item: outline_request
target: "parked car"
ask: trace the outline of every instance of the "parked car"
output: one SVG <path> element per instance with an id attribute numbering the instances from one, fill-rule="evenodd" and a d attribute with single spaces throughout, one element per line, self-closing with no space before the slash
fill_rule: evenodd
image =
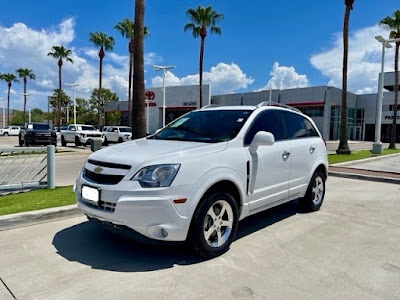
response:
<path id="1" fill-rule="evenodd" d="M 6 136 L 10 135 L 11 136 L 15 136 L 19 135 L 19 132 L 21 128 L 20 126 L 6 126 L 1 129 L 0 130 L 0 135 Z"/>
<path id="2" fill-rule="evenodd" d="M 95 128 L 94 126 L 90 125 L 76 124 L 78 125 L 69 125 L 66 131 L 61 131 L 61 142 L 62 146 L 66 146 L 68 142 L 69 143 L 75 143 L 76 146 L 85 145 L 90 144 L 93 138 L 100 138 L 102 143 L 104 142 L 104 135 Z"/>
<path id="3" fill-rule="evenodd" d="M 57 139 L 56 134 L 47 124 L 35 123 L 26 123 L 24 127 L 20 130 L 19 135 L 19 146 L 42 145 L 48 145 L 53 144 L 51 145 L 57 146 Z"/>
<path id="4" fill-rule="evenodd" d="M 298 198 L 303 207 L 312 212 L 320 209 L 324 198 L 328 167 L 326 147 L 320 133 L 311 118 L 292 108 L 276 104 L 263 103 L 257 106 L 241 106 L 209 107 L 187 113 L 174 121 L 154 135 L 102 149 L 90 155 L 76 181 L 74 188 L 79 209 L 92 221 L 104 226 L 132 231 L 151 239 L 165 241 L 187 241 L 197 254 L 210 258 L 226 252 L 235 237 L 239 220 L 264 210 Z"/>
<path id="5" fill-rule="evenodd" d="M 69 128 L 66 126 L 60 126 L 60 128 L 56 126 L 55 128 L 54 126 L 54 131 L 55 131 L 57 136 L 57 140 L 59 140 L 61 137 L 61 132 L 64 131 L 65 131 Z"/>
<path id="6" fill-rule="evenodd" d="M 104 144 L 108 146 L 108 143 L 121 143 L 126 141 L 131 140 L 132 134 L 132 130 L 130 127 L 122 126 L 110 126 L 104 131 L 103 129 L 104 139 Z"/>

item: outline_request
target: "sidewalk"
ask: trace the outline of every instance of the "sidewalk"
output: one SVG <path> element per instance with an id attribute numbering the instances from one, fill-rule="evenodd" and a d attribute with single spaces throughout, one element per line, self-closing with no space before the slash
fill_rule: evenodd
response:
<path id="1" fill-rule="evenodd" d="M 387 155 L 355 161 L 340 163 L 329 166 L 329 175 L 334 176 L 349 178 L 354 178 L 366 180 L 385 182 L 391 183 L 400 184 L 400 153 L 397 154 Z"/>

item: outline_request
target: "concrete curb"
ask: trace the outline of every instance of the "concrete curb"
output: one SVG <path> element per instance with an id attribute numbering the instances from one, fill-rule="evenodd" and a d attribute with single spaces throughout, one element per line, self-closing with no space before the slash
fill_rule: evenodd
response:
<path id="1" fill-rule="evenodd" d="M 329 171 L 328 174 L 330 176 L 346 178 L 370 181 L 386 183 L 399 184 L 400 184 L 400 179 L 386 177 L 382 177 L 367 175 L 356 174 L 350 173 L 346 173 Z"/>
<path id="2" fill-rule="evenodd" d="M 330 165 L 332 166 L 351 166 L 356 165 L 362 163 L 373 161 L 380 160 L 393 157 L 400 156 L 400 153 L 397 153 L 393 154 L 385 155 L 357 160 L 333 164 Z"/>
<path id="3" fill-rule="evenodd" d="M 2 216 L 0 216 L 0 231 L 2 231 L 20 227 L 23 227 L 56 220 L 65 219 L 79 216 L 83 216 L 82 212 L 77 208 L 76 204 L 65 206 L 52 208 L 14 214 Z"/>

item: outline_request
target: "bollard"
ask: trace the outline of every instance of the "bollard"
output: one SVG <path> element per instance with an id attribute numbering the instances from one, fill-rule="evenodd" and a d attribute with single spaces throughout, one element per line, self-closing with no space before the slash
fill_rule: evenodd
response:
<path id="1" fill-rule="evenodd" d="M 94 152 L 101 149 L 102 145 L 102 139 L 98 138 L 95 138 L 91 139 L 91 151 Z"/>
<path id="2" fill-rule="evenodd" d="M 50 189 L 54 189 L 55 187 L 55 146 L 52 145 L 48 145 L 47 148 L 47 188 Z"/>

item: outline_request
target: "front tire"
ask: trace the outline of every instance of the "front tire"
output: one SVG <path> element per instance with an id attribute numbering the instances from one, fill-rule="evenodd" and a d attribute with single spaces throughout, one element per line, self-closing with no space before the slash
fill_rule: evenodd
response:
<path id="1" fill-rule="evenodd" d="M 75 145 L 77 146 L 81 146 L 81 141 L 80 143 L 79 137 L 75 137 Z"/>
<path id="2" fill-rule="evenodd" d="M 205 258 L 211 258 L 216 257 L 226 252 L 234 239 L 238 228 L 239 211 L 237 202 L 232 195 L 226 192 L 215 192 L 206 196 L 194 213 L 188 239 L 189 244 L 195 253 Z"/>
<path id="3" fill-rule="evenodd" d="M 10 134 L 7 132 L 6 132 L 2 135 L 7 136 Z"/>
<path id="4" fill-rule="evenodd" d="M 118 143 L 123 143 L 123 139 L 121 137 L 118 139 Z"/>
<path id="5" fill-rule="evenodd" d="M 304 197 L 300 199 L 300 203 L 303 208 L 308 211 L 315 211 L 319 210 L 323 202 L 325 193 L 325 186 L 326 178 L 324 173 L 320 171 L 316 171 L 311 179 L 306 193 Z"/>
<path id="6" fill-rule="evenodd" d="M 67 144 L 65 140 L 64 136 L 61 136 L 61 145 L 65 147 Z"/>
<path id="7" fill-rule="evenodd" d="M 104 146 L 108 146 L 109 144 L 109 143 L 106 137 L 105 138 L 103 144 Z"/>
<path id="8" fill-rule="evenodd" d="M 21 135 L 19 138 L 19 146 L 22 147 L 23 147 L 24 143 L 25 142 L 21 139 Z"/>

